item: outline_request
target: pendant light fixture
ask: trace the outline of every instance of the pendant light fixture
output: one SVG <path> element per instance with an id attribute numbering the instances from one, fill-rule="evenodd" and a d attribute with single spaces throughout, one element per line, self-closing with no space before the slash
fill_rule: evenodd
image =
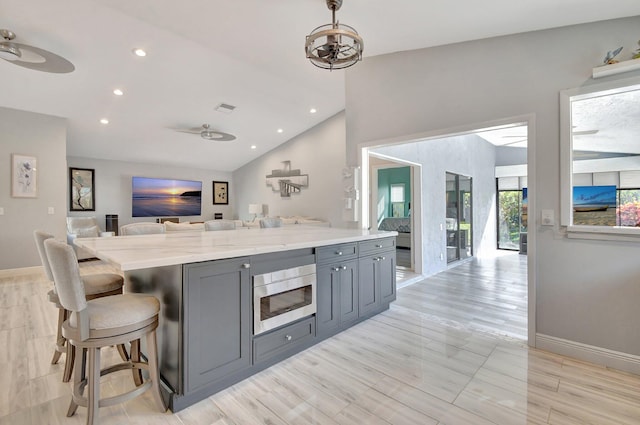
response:
<path id="1" fill-rule="evenodd" d="M 325 69 L 343 69 L 353 65 L 362 59 L 363 41 L 355 29 L 350 26 L 342 24 L 336 21 L 336 12 L 342 5 L 342 0 L 326 0 L 327 7 L 332 11 L 332 23 L 320 26 L 315 29 L 306 37 L 305 48 L 306 55 L 313 65 Z"/>

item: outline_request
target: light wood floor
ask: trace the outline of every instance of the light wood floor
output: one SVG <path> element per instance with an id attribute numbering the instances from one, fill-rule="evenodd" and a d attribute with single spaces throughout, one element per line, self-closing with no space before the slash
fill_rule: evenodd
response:
<path id="1" fill-rule="evenodd" d="M 209 425 L 296 424 L 446 424 L 450 425 L 521 424 L 640 424 L 640 376 L 622 373 L 530 348 L 514 337 L 499 337 L 495 326 L 497 310 L 513 310 L 521 290 L 516 286 L 523 258 L 516 255 L 510 259 L 497 259 L 495 271 L 487 260 L 476 260 L 438 276 L 401 289 L 391 309 L 218 394 L 176 414 L 155 412 L 150 395 L 146 395 L 123 405 L 99 409 L 102 425 L 121 424 Z M 55 328 L 55 311 L 44 297 L 49 285 L 39 276 L 18 276 L 0 280 L 0 425 L 85 424 L 86 410 L 81 407 L 73 418 L 65 418 L 70 388 L 61 382 L 62 365 L 49 365 Z M 129 372 L 103 380 L 100 388 L 108 395 L 132 384 Z M 104 269 L 99 262 L 82 263 L 83 271 Z M 115 349 L 104 349 L 103 357 L 116 360 Z M 510 330 L 517 320 L 503 317 Z M 487 320 L 482 317 L 482 309 L 492 312 Z M 475 331 L 486 326 L 486 332 Z"/>

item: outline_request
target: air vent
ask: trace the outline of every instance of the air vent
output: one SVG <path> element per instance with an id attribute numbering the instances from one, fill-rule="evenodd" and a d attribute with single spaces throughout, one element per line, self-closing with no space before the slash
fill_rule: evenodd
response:
<path id="1" fill-rule="evenodd" d="M 232 105 L 224 103 L 222 103 L 215 107 L 215 109 L 216 111 L 228 114 L 232 113 L 236 107 Z"/>

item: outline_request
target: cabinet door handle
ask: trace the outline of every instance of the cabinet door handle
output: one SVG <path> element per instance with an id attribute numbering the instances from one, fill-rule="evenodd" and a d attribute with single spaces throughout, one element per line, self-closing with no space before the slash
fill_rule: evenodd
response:
<path id="1" fill-rule="evenodd" d="M 347 270 L 347 266 L 345 266 L 343 265 L 341 269 L 343 270 Z"/>
<path id="2" fill-rule="evenodd" d="M 285 335 L 285 339 L 286 341 L 290 341 L 292 340 L 292 336 L 290 335 Z"/>
<path id="3" fill-rule="evenodd" d="M 249 269 L 250 267 L 250 263 L 245 263 L 243 264 L 242 264 L 241 268 L 245 269 Z"/>
<path id="4" fill-rule="evenodd" d="M 332 270 L 336 272 L 340 271 L 340 267 L 333 267 Z"/>
<path id="5" fill-rule="evenodd" d="M 341 256 L 343 255 L 343 252 L 342 251 L 338 251 L 337 250 L 336 255 Z"/>
<path id="6" fill-rule="evenodd" d="M 380 257 L 380 260 L 385 260 L 385 259 L 384 255 L 383 257 Z"/>
<path id="7" fill-rule="evenodd" d="M 378 248 L 383 248 L 383 245 L 381 244 L 376 244 L 375 247 Z"/>

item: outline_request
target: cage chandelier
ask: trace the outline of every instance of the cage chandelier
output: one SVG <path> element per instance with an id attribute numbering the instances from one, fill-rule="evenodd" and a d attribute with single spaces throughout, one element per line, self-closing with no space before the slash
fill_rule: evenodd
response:
<path id="1" fill-rule="evenodd" d="M 342 24 L 336 21 L 336 11 L 341 7 L 343 0 L 326 0 L 327 7 L 332 11 L 332 23 L 320 26 L 316 28 L 306 37 L 305 48 L 306 55 L 313 65 L 325 69 L 343 69 L 353 65 L 362 59 L 363 45 L 363 41 L 354 28 L 350 26 Z"/>

